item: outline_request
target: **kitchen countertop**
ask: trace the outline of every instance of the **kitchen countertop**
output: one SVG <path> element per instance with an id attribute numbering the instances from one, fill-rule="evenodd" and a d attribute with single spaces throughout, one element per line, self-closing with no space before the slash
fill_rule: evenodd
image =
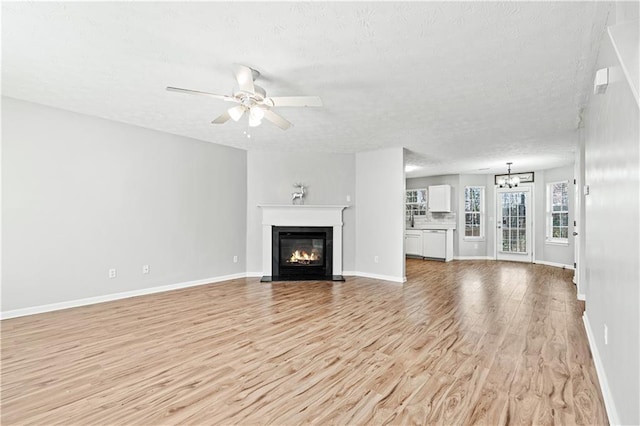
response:
<path id="1" fill-rule="evenodd" d="M 406 229 L 407 231 L 414 230 L 456 230 L 456 223 L 425 223 L 414 226 L 416 227 L 411 227 L 407 226 Z"/>

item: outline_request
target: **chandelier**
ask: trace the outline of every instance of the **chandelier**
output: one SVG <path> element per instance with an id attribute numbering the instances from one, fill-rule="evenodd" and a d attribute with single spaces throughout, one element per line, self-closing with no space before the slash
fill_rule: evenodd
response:
<path id="1" fill-rule="evenodd" d="M 520 177 L 516 175 L 514 176 L 511 175 L 511 168 L 512 162 L 507 162 L 508 168 L 508 173 L 505 177 L 504 175 L 497 178 L 497 183 L 500 188 L 508 187 L 509 188 L 517 187 L 520 182 Z"/>

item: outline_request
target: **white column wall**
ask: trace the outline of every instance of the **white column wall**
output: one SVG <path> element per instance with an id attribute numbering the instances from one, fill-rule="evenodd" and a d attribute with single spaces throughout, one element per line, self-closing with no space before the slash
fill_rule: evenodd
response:
<path id="1" fill-rule="evenodd" d="M 399 282 L 403 282 L 405 261 L 404 256 L 404 196 L 405 180 L 403 147 L 356 153 L 356 191 L 358 198 L 356 206 L 356 268 L 359 275 Z"/>

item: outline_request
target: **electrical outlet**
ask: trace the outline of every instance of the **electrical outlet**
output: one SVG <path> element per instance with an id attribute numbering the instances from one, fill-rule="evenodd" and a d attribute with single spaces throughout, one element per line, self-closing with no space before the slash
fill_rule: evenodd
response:
<path id="1" fill-rule="evenodd" d="M 111 279 L 116 278 L 117 275 L 116 270 L 117 269 L 113 268 L 108 270 L 108 277 Z"/>
<path id="2" fill-rule="evenodd" d="M 604 325 L 604 344 L 607 345 L 608 345 L 608 327 L 605 323 Z"/>
<path id="3" fill-rule="evenodd" d="M 375 263 L 379 263 L 379 256 L 374 256 L 374 261 Z"/>
<path id="4" fill-rule="evenodd" d="M 238 256 L 236 255 L 234 256 L 233 257 L 233 263 L 237 263 L 238 261 Z"/>
<path id="5" fill-rule="evenodd" d="M 478 249 L 478 243 L 474 243 L 474 249 Z"/>
<path id="6" fill-rule="evenodd" d="M 346 201 L 349 202 L 351 202 L 351 196 L 349 195 L 346 196 Z"/>
<path id="7" fill-rule="evenodd" d="M 150 266 L 148 265 L 143 265 L 142 269 L 142 273 L 145 274 L 149 274 L 150 270 Z"/>

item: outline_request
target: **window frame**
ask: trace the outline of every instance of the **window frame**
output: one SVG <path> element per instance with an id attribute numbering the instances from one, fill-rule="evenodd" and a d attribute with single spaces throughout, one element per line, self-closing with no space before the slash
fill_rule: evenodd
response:
<path id="1" fill-rule="evenodd" d="M 485 233 L 485 221 L 486 217 L 485 212 L 485 186 L 475 185 L 464 186 L 463 199 L 464 207 L 462 221 L 463 219 L 463 241 L 485 241 L 486 238 Z M 466 207 L 467 205 L 467 189 L 480 189 L 480 211 L 477 212 L 473 211 L 467 211 Z M 478 227 L 480 234 L 479 236 L 466 236 L 466 214 L 476 214 L 479 220 Z"/>
<path id="2" fill-rule="evenodd" d="M 549 182 L 546 186 L 546 228 L 545 243 L 552 245 L 561 245 L 565 246 L 569 245 L 569 235 L 570 221 L 569 217 L 570 213 L 570 195 L 569 180 L 561 180 L 563 181 Z M 567 210 L 553 210 L 553 187 L 560 184 L 566 185 L 567 195 Z M 567 238 L 557 237 L 553 237 L 553 214 L 567 214 Z M 560 220 L 560 225 L 554 226 L 561 229 L 565 227 Z"/>
<path id="3" fill-rule="evenodd" d="M 405 188 L 405 221 L 410 221 L 412 211 L 414 218 L 419 217 L 424 218 L 427 213 L 427 200 L 428 192 L 427 188 Z M 409 201 L 408 196 L 410 192 L 416 192 L 416 199 L 414 202 L 413 200 Z M 417 194 L 421 191 L 425 192 L 424 193 L 422 201 L 417 200 Z"/>

